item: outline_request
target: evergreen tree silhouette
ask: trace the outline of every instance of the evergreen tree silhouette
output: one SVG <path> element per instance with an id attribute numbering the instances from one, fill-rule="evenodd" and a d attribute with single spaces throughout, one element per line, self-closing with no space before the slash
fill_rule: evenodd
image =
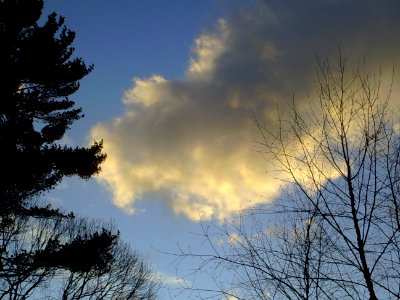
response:
<path id="1" fill-rule="evenodd" d="M 37 200 L 41 194 L 53 188 L 66 176 L 78 176 L 86 180 L 100 171 L 100 164 L 107 156 L 101 152 L 102 142 L 96 142 L 88 148 L 80 147 L 74 148 L 60 145 L 59 141 L 73 122 L 83 117 L 82 108 L 76 108 L 74 102 L 68 97 L 79 89 L 79 81 L 92 71 L 93 66 L 86 66 L 82 58 L 75 58 L 73 44 L 75 33 L 64 26 L 64 18 L 58 16 L 54 13 L 49 16 L 42 26 L 38 24 L 43 8 L 43 0 L 2 0 L 0 4 L 0 157 L 1 161 L 0 196 L 0 230 L 1 234 L 0 261 L 0 278 L 26 278 L 38 270 L 49 270 L 57 268 L 86 272 L 90 269 L 106 270 L 112 261 L 111 249 L 118 237 L 118 233 L 103 229 L 97 233 L 83 234 L 68 241 L 54 238 L 45 241 L 35 249 L 18 244 L 19 241 L 27 243 L 24 226 L 29 218 L 46 219 L 57 218 L 66 222 L 74 218 L 73 214 L 64 214 L 60 210 L 41 204 Z"/>
<path id="2" fill-rule="evenodd" d="M 1 160 L 0 214 L 17 213 L 27 206 L 26 201 L 54 187 L 63 177 L 76 175 L 86 180 L 100 171 L 100 164 L 106 157 L 101 152 L 102 144 L 96 142 L 89 148 L 80 147 L 73 148 L 57 144 L 73 122 L 83 117 L 82 109 L 74 107 L 75 103 L 68 97 L 79 89 L 79 81 L 92 71 L 92 66 L 86 66 L 82 59 L 73 57 L 74 49 L 71 45 L 76 34 L 64 26 L 64 18 L 51 14 L 42 26 L 37 25 L 44 5 L 42 0 L 5 0 L 0 2 L 0 154 Z"/>

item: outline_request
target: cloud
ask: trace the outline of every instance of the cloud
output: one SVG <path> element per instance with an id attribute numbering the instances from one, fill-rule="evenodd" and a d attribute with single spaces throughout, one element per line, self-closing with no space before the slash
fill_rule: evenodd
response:
<path id="1" fill-rule="evenodd" d="M 345 56 L 354 61 L 366 57 L 371 67 L 381 66 L 385 76 L 386 69 L 390 72 L 400 52 L 400 1 L 301 1 L 277 0 L 271 1 L 256 1 L 231 13 L 230 18 L 218 20 L 215 26 L 206 30 L 194 41 L 192 57 L 189 61 L 185 78 L 181 80 L 170 80 L 157 75 L 147 78 L 134 78 L 133 87 L 124 94 L 125 113 L 112 121 L 98 124 L 91 131 L 91 138 L 104 140 L 104 149 L 108 156 L 98 180 L 110 189 L 115 205 L 133 214 L 136 200 L 154 198 L 167 202 L 175 214 L 182 214 L 193 220 L 227 217 L 234 212 L 273 199 L 279 192 L 280 182 L 275 180 L 273 174 L 266 174 L 271 158 L 262 156 L 252 150 L 251 140 L 257 139 L 257 131 L 252 120 L 250 111 L 254 110 L 272 131 L 275 125 L 272 120 L 276 118 L 276 105 L 284 115 L 293 94 L 299 107 L 305 106 L 315 78 L 315 55 L 337 58 L 339 45 Z"/>
<path id="2" fill-rule="evenodd" d="M 170 286 L 182 287 L 185 286 L 185 287 L 190 285 L 190 283 L 187 279 L 178 277 L 178 276 L 166 274 L 162 272 L 159 272 L 157 273 L 159 277 L 165 285 Z"/>

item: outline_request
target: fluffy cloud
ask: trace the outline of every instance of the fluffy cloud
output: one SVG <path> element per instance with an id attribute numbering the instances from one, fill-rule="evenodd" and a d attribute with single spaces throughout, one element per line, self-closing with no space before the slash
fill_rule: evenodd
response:
<path id="1" fill-rule="evenodd" d="M 157 198 L 168 203 L 175 213 L 184 215 L 193 220 L 225 217 L 238 210 L 272 199 L 279 191 L 280 183 L 265 173 L 269 163 L 269 157 L 263 157 L 252 150 L 251 140 L 257 139 L 257 131 L 252 120 L 250 111 L 254 110 L 272 131 L 277 105 L 283 114 L 294 92 L 299 107 L 308 100 L 307 94 L 312 90 L 316 66 L 314 54 L 324 57 L 337 57 L 339 45 L 350 59 L 367 58 L 372 67 L 380 65 L 383 70 L 390 70 L 400 52 L 400 1 L 297 1 L 281 0 L 277 1 L 255 1 L 252 5 L 236 10 L 227 20 L 219 20 L 215 26 L 205 31 L 194 42 L 193 51 L 184 80 L 167 80 L 158 75 L 143 79 L 134 78 L 133 87 L 124 94 L 125 114 L 111 122 L 98 124 L 91 130 L 91 138 L 104 140 L 104 149 L 108 156 L 98 179 L 110 189 L 115 204 L 129 212 L 134 212 L 134 203 L 139 199 Z"/>

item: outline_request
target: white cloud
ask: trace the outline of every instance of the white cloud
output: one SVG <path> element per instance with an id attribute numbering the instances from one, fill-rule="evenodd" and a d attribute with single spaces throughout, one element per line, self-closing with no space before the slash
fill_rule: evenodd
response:
<path id="1" fill-rule="evenodd" d="M 189 286 L 189 283 L 187 279 L 181 278 L 177 276 L 168 274 L 162 272 L 158 272 L 158 275 L 161 279 L 163 283 L 164 284 L 168 286 L 184 287 Z"/>
<path id="2" fill-rule="evenodd" d="M 98 180 L 106 185 L 112 193 L 114 204 L 133 214 L 136 200 L 154 198 L 167 202 L 175 213 L 184 215 L 193 220 L 226 217 L 238 210 L 270 200 L 279 192 L 280 183 L 273 178 L 274 174 L 264 173 L 271 170 L 270 157 L 263 157 L 250 149 L 258 133 L 251 119 L 250 108 L 265 121 L 269 129 L 274 130 L 275 106 L 285 115 L 293 92 L 296 96 L 296 103 L 301 109 L 308 101 L 307 94 L 312 90 L 315 71 L 315 54 L 337 57 L 337 47 L 341 46 L 344 54 L 355 60 L 366 56 L 371 66 L 381 65 L 383 70 L 395 64 L 400 48 L 400 19 L 397 14 L 400 4 L 397 0 L 383 3 L 375 1 L 312 1 L 308 3 L 284 0 L 272 2 L 269 6 L 260 1 L 253 6 L 241 9 L 226 20 L 219 20 L 216 26 L 206 31 L 194 41 L 193 57 L 190 61 L 185 80 L 167 80 L 157 75 L 143 79 L 135 78 L 133 87 L 125 93 L 123 100 L 126 106 L 125 114 L 108 123 L 97 124 L 91 131 L 91 139 L 104 139 L 104 150 L 108 156 Z"/>

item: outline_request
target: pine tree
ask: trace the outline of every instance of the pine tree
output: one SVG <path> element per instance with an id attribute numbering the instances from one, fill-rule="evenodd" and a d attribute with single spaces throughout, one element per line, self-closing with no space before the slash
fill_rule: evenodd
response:
<path id="1" fill-rule="evenodd" d="M 60 141 L 73 122 L 83 117 L 82 111 L 69 97 L 79 89 L 79 81 L 92 71 L 93 66 L 86 66 L 83 60 L 74 56 L 73 42 L 76 34 L 64 26 L 64 18 L 51 13 L 43 25 L 39 25 L 43 7 L 43 0 L 0 0 L 0 160 L 1 165 L 0 180 L 0 299 L 26 299 L 39 294 L 41 298 L 76 299 L 155 299 L 159 284 L 153 273 L 140 256 L 121 241 L 118 232 L 112 225 L 87 221 L 40 202 L 40 195 L 54 188 L 64 177 L 73 176 L 88 179 L 100 171 L 100 165 L 107 155 L 102 153 L 102 142 L 96 142 L 88 148 L 61 146 Z"/>
<path id="2" fill-rule="evenodd" d="M 100 164 L 105 158 L 105 154 L 101 153 L 102 143 L 95 142 L 90 148 L 81 147 L 73 148 L 58 143 L 73 122 L 83 117 L 81 108 L 76 108 L 74 102 L 68 97 L 79 89 L 79 81 L 92 71 L 92 66 L 87 67 L 82 59 L 73 57 L 74 49 L 71 45 L 76 34 L 64 26 L 64 19 L 54 13 L 49 16 L 43 25 L 39 25 L 43 7 L 43 0 L 2 0 L 0 4 L 0 157 L 1 161 L 0 192 L 0 283 L 2 292 L 16 294 L 15 287 L 28 278 L 39 278 L 45 274 L 50 274 L 58 268 L 86 272 L 91 269 L 100 269 L 106 271 L 113 259 L 111 254 L 112 248 L 118 236 L 117 232 L 104 229 L 88 234 L 82 227 L 82 234 L 67 240 L 54 237 L 42 240 L 39 236 L 27 238 L 28 224 L 34 224 L 29 219 L 44 220 L 58 219 L 58 222 L 71 223 L 74 218 L 73 214 L 67 214 L 38 202 L 39 195 L 55 187 L 63 177 L 76 175 L 86 180 L 100 171 Z M 76 252 L 81 256 L 81 260 L 76 260 Z"/>
<path id="3" fill-rule="evenodd" d="M 93 66 L 86 66 L 82 59 L 73 57 L 74 49 L 71 45 L 75 37 L 75 33 L 64 26 L 64 18 L 51 14 L 43 26 L 37 25 L 43 8 L 43 0 L 2 0 L 0 4 L 0 152 L 1 161 L 0 215 L 18 212 L 27 213 L 28 200 L 54 187 L 63 177 L 76 175 L 86 180 L 100 171 L 100 164 L 106 157 L 101 152 L 102 144 L 96 142 L 89 148 L 80 147 L 74 148 L 59 145 L 57 142 L 61 139 L 72 123 L 83 116 L 81 108 L 76 108 L 74 102 L 68 97 L 79 89 L 79 81 L 92 71 Z"/>

